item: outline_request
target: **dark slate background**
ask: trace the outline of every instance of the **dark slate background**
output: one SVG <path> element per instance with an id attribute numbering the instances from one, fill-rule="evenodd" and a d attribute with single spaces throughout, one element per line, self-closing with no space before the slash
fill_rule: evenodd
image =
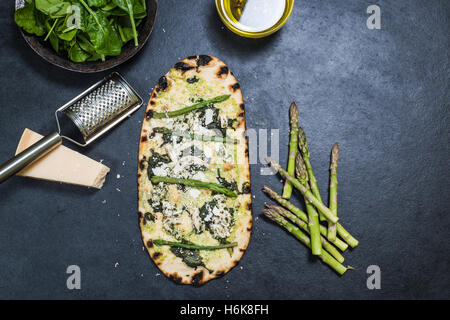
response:
<path id="1" fill-rule="evenodd" d="M 112 167 L 105 186 L 101 191 L 14 177 L 0 186 L 0 298 L 49 298 L 78 299 L 82 298 L 211 299 L 339 299 L 450 298 L 449 184 L 448 167 L 450 1 L 411 1 L 322 0 L 314 1 L 297 0 L 292 16 L 284 28 L 273 36 L 258 40 L 240 38 L 226 29 L 218 18 L 213 1 L 193 1 L 161 0 L 153 36 L 138 56 L 117 68 L 145 99 L 160 76 L 182 57 L 201 53 L 214 55 L 226 61 L 240 82 L 246 103 L 247 127 L 255 129 L 280 129 L 280 158 L 284 164 L 287 158 L 289 104 L 294 99 L 301 108 L 301 124 L 308 133 L 315 171 L 323 196 L 327 199 L 329 154 L 332 144 L 337 140 L 341 147 L 339 174 L 339 214 L 343 223 L 360 241 L 359 247 L 346 253 L 347 263 L 357 268 L 341 277 L 311 257 L 307 250 L 290 235 L 261 217 L 260 211 L 267 199 L 260 189 L 266 183 L 281 191 L 282 185 L 277 177 L 260 176 L 260 164 L 252 165 L 254 227 L 250 245 L 240 264 L 224 277 L 197 288 L 176 285 L 161 275 L 142 247 L 137 217 L 136 184 L 138 141 L 144 108 L 84 153 Z M 53 113 L 56 108 L 107 74 L 79 74 L 63 70 L 48 64 L 27 47 L 12 19 L 14 0 L 0 3 L 0 100 L 0 159 L 5 160 L 12 155 L 23 129 L 27 127 L 44 134 L 55 129 Z M 80 265 L 82 274 L 82 289 L 71 291 L 66 288 L 66 267 L 73 264 Z M 382 30 L 368 30 L 366 9 L 373 3 L 382 7 Z M 366 286 L 368 265 L 379 265 L 382 271 L 382 289 L 370 291 Z"/>

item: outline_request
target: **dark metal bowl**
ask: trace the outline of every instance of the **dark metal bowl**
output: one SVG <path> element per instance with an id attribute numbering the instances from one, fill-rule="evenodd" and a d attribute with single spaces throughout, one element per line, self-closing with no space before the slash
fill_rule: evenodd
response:
<path id="1" fill-rule="evenodd" d="M 156 17 L 158 4 L 157 0 L 147 0 L 147 16 L 138 28 L 138 37 L 139 45 L 134 47 L 134 43 L 130 41 L 122 47 L 122 52 L 119 56 L 113 57 L 107 57 L 105 61 L 98 61 L 78 63 L 70 61 L 68 57 L 58 55 L 53 49 L 49 43 L 43 41 L 43 38 L 27 34 L 21 28 L 21 32 L 25 40 L 34 51 L 44 59 L 52 64 L 68 70 L 84 73 L 91 73 L 103 71 L 114 67 L 132 58 L 146 43 L 152 31 Z M 16 10 L 24 6 L 24 0 L 16 0 Z"/>

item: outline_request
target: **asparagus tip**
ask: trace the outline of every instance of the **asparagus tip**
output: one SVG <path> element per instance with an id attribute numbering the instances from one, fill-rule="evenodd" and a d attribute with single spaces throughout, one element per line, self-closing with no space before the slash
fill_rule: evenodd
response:
<path id="1" fill-rule="evenodd" d="M 262 213 L 268 218 L 274 221 L 275 221 L 278 216 L 278 214 L 274 211 L 270 209 L 264 208 L 266 209 L 262 209 Z"/>
<path id="2" fill-rule="evenodd" d="M 336 174 L 336 171 L 338 163 L 339 155 L 340 151 L 338 143 L 334 143 L 331 153 L 330 169 L 332 172 L 332 173 Z"/>
<path id="3" fill-rule="evenodd" d="M 298 121 L 298 108 L 295 102 L 293 101 L 290 106 L 289 112 L 290 114 L 290 118 L 293 119 L 297 119 Z"/>
<path id="4" fill-rule="evenodd" d="M 336 144 L 335 142 L 332 148 L 332 158 L 336 159 L 336 161 L 339 156 L 340 148 L 339 150 L 339 145 L 336 141 Z"/>
<path id="5" fill-rule="evenodd" d="M 273 191 L 271 188 L 266 185 L 264 185 L 262 189 L 263 193 L 264 192 L 269 194 L 274 192 Z"/>
<path id="6" fill-rule="evenodd" d="M 301 154 L 297 153 L 296 158 L 296 164 L 298 165 L 303 162 L 303 158 L 302 158 Z"/>
<path id="7" fill-rule="evenodd" d="M 297 154 L 296 159 L 296 170 L 297 178 L 302 180 L 302 184 L 306 184 L 309 179 L 307 171 L 306 166 L 302 157 L 300 154 Z"/>
<path id="8" fill-rule="evenodd" d="M 270 210 L 274 210 L 277 209 L 278 206 L 271 204 L 266 203 L 265 205 L 266 209 Z"/>
<path id="9" fill-rule="evenodd" d="M 283 217 L 287 217 L 289 214 L 285 209 L 280 206 L 276 205 L 269 205 L 271 210 L 275 211 L 278 214 Z"/>
<path id="10" fill-rule="evenodd" d="M 274 161 L 270 158 L 266 157 L 268 158 L 265 158 L 265 160 L 274 171 L 277 172 L 279 171 L 279 165 Z"/>
<path id="11" fill-rule="evenodd" d="M 300 127 L 299 125 L 298 130 L 299 137 L 304 137 L 306 136 L 305 132 L 301 126 Z"/>
<path id="12" fill-rule="evenodd" d="M 307 146 L 307 141 L 305 132 L 302 127 L 298 127 L 298 143 L 300 150 L 301 148 L 302 153 L 307 153 L 308 145 Z"/>

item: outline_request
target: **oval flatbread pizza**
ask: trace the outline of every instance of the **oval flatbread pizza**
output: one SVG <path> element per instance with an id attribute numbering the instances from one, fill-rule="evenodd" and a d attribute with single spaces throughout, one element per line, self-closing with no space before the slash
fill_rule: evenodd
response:
<path id="1" fill-rule="evenodd" d="M 240 85 L 226 64 L 217 58 L 206 55 L 188 57 L 177 63 L 167 74 L 160 78 L 152 93 L 147 107 L 140 138 L 138 177 L 139 220 L 143 241 L 151 258 L 162 272 L 176 283 L 201 285 L 212 279 L 223 276 L 239 262 L 249 243 L 252 224 L 250 177 L 244 106 Z"/>

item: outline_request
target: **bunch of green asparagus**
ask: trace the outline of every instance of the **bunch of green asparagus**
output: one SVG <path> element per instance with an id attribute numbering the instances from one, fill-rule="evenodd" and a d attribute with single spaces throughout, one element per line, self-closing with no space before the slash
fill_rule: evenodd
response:
<path id="1" fill-rule="evenodd" d="M 323 203 L 311 165 L 307 139 L 304 130 L 298 126 L 299 113 L 297 105 L 293 102 L 290 107 L 290 133 L 289 158 L 286 171 L 277 163 L 267 157 L 266 162 L 286 180 L 281 196 L 267 186 L 263 186 L 263 191 L 271 198 L 276 201 L 279 205 L 266 204 L 266 208 L 262 210 L 264 215 L 284 228 L 310 249 L 313 255 L 317 256 L 325 263 L 341 275 L 352 267 L 343 265 L 344 258 L 339 251 L 345 251 L 349 246 L 353 248 L 358 245 L 358 241 L 338 222 L 337 209 L 337 171 L 339 154 L 340 150 L 338 144 L 334 144 L 331 151 L 330 178 L 330 187 L 328 207 Z M 299 190 L 303 197 L 305 202 L 306 213 L 288 201 L 291 197 L 293 188 Z"/>

